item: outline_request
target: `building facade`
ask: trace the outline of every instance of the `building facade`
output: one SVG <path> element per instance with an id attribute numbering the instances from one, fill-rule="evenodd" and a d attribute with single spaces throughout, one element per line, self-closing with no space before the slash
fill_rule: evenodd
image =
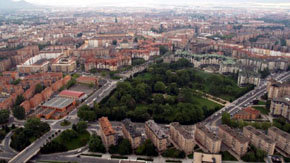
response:
<path id="1" fill-rule="evenodd" d="M 281 116 L 289 120 L 290 120 L 290 95 L 282 97 L 279 98 L 276 98 L 272 99 L 270 109 L 270 113 L 275 116 Z"/>
<path id="2" fill-rule="evenodd" d="M 135 149 L 140 146 L 141 142 L 142 138 L 141 140 L 141 135 L 140 131 L 137 130 L 136 126 L 132 123 L 130 119 L 126 119 L 122 121 L 122 131 L 125 138 L 129 140 L 133 149 Z"/>
<path id="3" fill-rule="evenodd" d="M 239 134 L 230 128 L 229 126 L 225 125 L 221 125 L 220 127 L 219 125 L 218 135 L 222 140 L 222 142 L 238 155 L 241 157 L 242 156 L 247 152 L 249 141 L 245 136 Z"/>
<path id="4" fill-rule="evenodd" d="M 249 126 L 245 126 L 243 129 L 243 135 L 249 139 L 251 144 L 260 149 L 265 151 L 266 152 L 270 155 L 273 155 L 275 147 L 275 141 L 274 141 L 269 137 L 263 133 L 254 128 L 255 127 Z"/>
<path id="5" fill-rule="evenodd" d="M 112 145 L 116 145 L 117 141 L 116 137 L 116 133 L 107 117 L 102 117 L 98 119 L 99 125 L 100 123 L 101 131 L 101 136 L 103 140 L 105 147 L 108 148 Z"/>
<path id="6" fill-rule="evenodd" d="M 283 151 L 285 153 L 289 156 L 290 156 L 290 134 L 277 128 L 278 127 L 272 127 L 268 129 L 268 136 L 273 140 L 276 142 L 276 147 Z"/>
<path id="7" fill-rule="evenodd" d="M 195 145 L 193 136 L 190 132 L 186 130 L 177 122 L 174 122 L 170 124 L 170 136 L 171 138 L 179 147 L 181 149 L 187 154 L 191 154 L 193 151 Z"/>
<path id="8" fill-rule="evenodd" d="M 211 132 L 202 124 L 198 124 L 196 125 L 195 138 L 196 142 L 201 145 L 211 153 L 218 153 L 220 152 L 221 144 L 221 139 L 219 138 Z"/>
<path id="9" fill-rule="evenodd" d="M 167 149 L 167 139 L 168 137 L 164 132 L 161 127 L 152 120 L 149 120 L 145 122 L 145 132 L 147 136 L 157 148 L 159 152 L 160 151 L 163 151 Z"/>

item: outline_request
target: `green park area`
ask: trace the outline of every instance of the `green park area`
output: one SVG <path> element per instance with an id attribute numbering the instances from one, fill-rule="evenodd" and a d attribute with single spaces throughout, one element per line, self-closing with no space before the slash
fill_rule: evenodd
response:
<path id="1" fill-rule="evenodd" d="M 118 84 L 116 89 L 112 93 L 93 108 L 86 106 L 81 107 L 78 112 L 78 116 L 84 120 L 94 121 L 97 117 L 106 116 L 111 120 L 121 120 L 125 118 L 129 118 L 133 121 L 138 122 L 143 122 L 152 118 L 159 123 L 169 123 L 174 121 L 178 121 L 182 124 L 190 124 L 202 121 L 202 120 L 221 108 L 222 106 L 207 99 L 202 97 L 196 90 L 203 92 L 228 100 L 233 100 L 239 97 L 251 89 L 251 86 L 242 88 L 238 87 L 234 77 L 217 74 L 206 73 L 195 69 L 191 63 L 185 59 L 178 60 L 180 61 L 169 63 L 159 63 L 151 66 L 143 72 L 136 74 L 136 76 Z"/>
<path id="2" fill-rule="evenodd" d="M 81 121 L 77 124 L 72 126 L 72 129 L 68 129 L 64 131 L 58 136 L 50 142 L 45 145 L 45 146 L 41 148 L 40 152 L 44 154 L 54 153 L 59 152 L 64 152 L 69 150 L 73 150 L 84 146 L 88 143 L 90 139 L 90 135 L 88 131 L 86 130 L 87 128 L 87 123 L 83 121 Z"/>

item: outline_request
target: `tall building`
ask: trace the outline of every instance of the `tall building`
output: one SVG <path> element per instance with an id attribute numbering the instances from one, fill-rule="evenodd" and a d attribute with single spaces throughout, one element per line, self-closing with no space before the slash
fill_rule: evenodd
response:
<path id="1" fill-rule="evenodd" d="M 263 133 L 254 128 L 255 127 L 249 126 L 245 126 L 243 129 L 243 135 L 249 139 L 251 144 L 258 148 L 263 150 L 269 154 L 269 155 L 273 155 L 275 147 L 275 141 L 274 141 L 269 137 Z"/>
<path id="2" fill-rule="evenodd" d="M 140 131 L 137 130 L 136 126 L 132 123 L 130 119 L 126 119 L 122 121 L 122 131 L 125 138 L 129 140 L 133 149 L 135 149 L 140 146 L 141 142 L 141 135 Z"/>
<path id="3" fill-rule="evenodd" d="M 154 121 L 155 120 L 149 120 L 145 122 L 145 132 L 147 136 L 157 148 L 159 152 L 160 151 L 163 151 L 167 149 L 167 139 L 168 137 L 164 132 L 161 127 L 157 125 Z"/>
<path id="4" fill-rule="evenodd" d="M 290 134 L 281 130 L 276 127 L 272 127 L 268 129 L 268 135 L 272 140 L 276 141 L 276 147 L 277 147 L 288 155 L 290 155 Z"/>
<path id="5" fill-rule="evenodd" d="M 221 144 L 221 139 L 219 138 L 211 132 L 202 124 L 198 124 L 196 125 L 195 138 L 196 142 L 203 146 L 205 148 L 211 153 L 218 153 L 220 152 Z"/>
<path id="6" fill-rule="evenodd" d="M 229 126 L 225 125 L 221 125 L 220 127 L 219 125 L 218 135 L 222 140 L 223 143 L 227 146 L 231 148 L 234 152 L 240 156 L 242 156 L 247 152 L 249 141 L 246 137 L 232 130 Z"/>
<path id="7" fill-rule="evenodd" d="M 277 116 L 281 116 L 289 120 L 290 120 L 290 95 L 288 95 L 286 96 L 272 99 L 270 109 L 270 113 L 273 115 Z"/>
<path id="8" fill-rule="evenodd" d="M 102 117 L 98 119 L 101 129 L 101 136 L 104 142 L 105 147 L 107 148 L 111 146 L 112 145 L 116 145 L 116 133 L 107 117 Z"/>
<path id="9" fill-rule="evenodd" d="M 268 80 L 267 86 L 268 98 L 271 99 L 279 98 L 287 95 L 290 95 L 290 83 L 288 82 L 280 83 L 274 80 L 270 80 L 269 82 Z"/>
<path id="10" fill-rule="evenodd" d="M 190 132 L 186 130 L 177 122 L 174 122 L 170 124 L 170 136 L 171 138 L 179 147 L 181 149 L 186 153 L 189 154 L 193 152 L 193 149 L 195 145 L 193 136 Z"/>

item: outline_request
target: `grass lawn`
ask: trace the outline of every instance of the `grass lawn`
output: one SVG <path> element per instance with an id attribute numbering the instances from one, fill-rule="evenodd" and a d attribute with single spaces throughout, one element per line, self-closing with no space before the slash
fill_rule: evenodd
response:
<path id="1" fill-rule="evenodd" d="M 61 142 L 61 141 L 60 137 L 55 138 L 55 142 L 56 141 L 60 143 L 65 145 L 68 150 L 73 150 L 84 146 L 88 143 L 90 136 L 89 132 L 87 130 L 86 132 L 79 134 L 78 133 L 78 137 L 71 140 L 72 141 L 66 142 Z"/>
<path id="2" fill-rule="evenodd" d="M 229 161 L 237 161 L 237 159 L 228 152 L 226 151 L 221 153 L 222 155 L 222 160 Z"/>
<path id="3" fill-rule="evenodd" d="M 199 107 L 201 107 L 205 106 L 210 109 L 214 109 L 215 107 L 219 107 L 221 108 L 222 106 L 216 103 L 206 99 L 199 96 L 194 96 L 194 100 L 196 101 L 196 105 Z"/>
<path id="4" fill-rule="evenodd" d="M 257 105 L 266 105 L 266 102 L 262 101 L 259 101 Z"/>
<path id="5" fill-rule="evenodd" d="M 270 111 L 264 107 L 252 107 L 255 109 L 260 111 L 262 113 L 260 114 L 264 114 L 268 115 Z"/>

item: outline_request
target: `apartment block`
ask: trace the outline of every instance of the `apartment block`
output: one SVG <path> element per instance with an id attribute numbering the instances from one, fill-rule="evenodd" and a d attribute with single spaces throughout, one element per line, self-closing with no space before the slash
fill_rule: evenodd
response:
<path id="1" fill-rule="evenodd" d="M 193 136 L 190 132 L 186 130 L 177 122 L 174 122 L 170 124 L 170 136 L 173 141 L 178 145 L 180 149 L 184 151 L 184 152 L 188 154 L 192 153 L 195 145 Z"/>
<path id="2" fill-rule="evenodd" d="M 273 155 L 275 147 L 275 141 L 274 141 L 269 137 L 263 133 L 254 128 L 255 127 L 249 126 L 245 126 L 243 129 L 243 135 L 249 139 L 251 144 L 258 148 L 263 150 L 267 152 L 269 155 Z"/>
<path id="3" fill-rule="evenodd" d="M 166 150 L 167 146 L 167 139 L 168 137 L 161 128 L 161 127 L 157 125 L 154 121 L 155 120 L 149 120 L 145 122 L 145 132 L 147 136 L 157 148 L 159 150 L 157 151 L 162 151 Z"/>
<path id="4" fill-rule="evenodd" d="M 290 95 L 288 95 L 286 96 L 272 99 L 270 109 L 270 113 L 273 115 L 277 116 L 281 116 L 289 120 L 290 120 Z"/>
<path id="5" fill-rule="evenodd" d="M 101 136 L 104 142 L 105 147 L 107 148 L 111 146 L 112 145 L 116 145 L 116 133 L 107 117 L 102 117 L 98 119 L 99 125 L 100 123 L 101 131 Z"/>
<path id="6" fill-rule="evenodd" d="M 270 80 L 269 82 L 268 80 L 267 86 L 268 98 L 271 99 L 278 98 L 288 95 L 290 95 L 290 83 L 288 82 L 281 83 L 274 80 Z"/>
<path id="7" fill-rule="evenodd" d="M 221 125 L 220 127 L 219 125 L 218 135 L 222 140 L 223 143 L 227 146 L 231 148 L 234 152 L 240 156 L 242 156 L 247 152 L 249 141 L 246 137 L 238 133 L 229 127 L 230 126 L 225 125 Z"/>
<path id="8" fill-rule="evenodd" d="M 132 123 L 130 119 L 126 119 L 122 121 L 122 131 L 125 138 L 129 140 L 133 149 L 135 149 L 140 146 L 141 142 L 141 132 L 137 130 L 136 126 Z"/>
<path id="9" fill-rule="evenodd" d="M 214 134 L 210 131 L 202 124 L 198 124 L 196 125 L 195 138 L 196 142 L 201 145 L 211 153 L 218 153 L 220 152 L 221 144 L 221 139 Z"/>
<path id="10" fill-rule="evenodd" d="M 273 140 L 276 142 L 276 147 L 277 147 L 288 155 L 290 155 L 290 134 L 277 128 L 278 127 L 272 127 L 268 129 L 268 136 Z"/>

